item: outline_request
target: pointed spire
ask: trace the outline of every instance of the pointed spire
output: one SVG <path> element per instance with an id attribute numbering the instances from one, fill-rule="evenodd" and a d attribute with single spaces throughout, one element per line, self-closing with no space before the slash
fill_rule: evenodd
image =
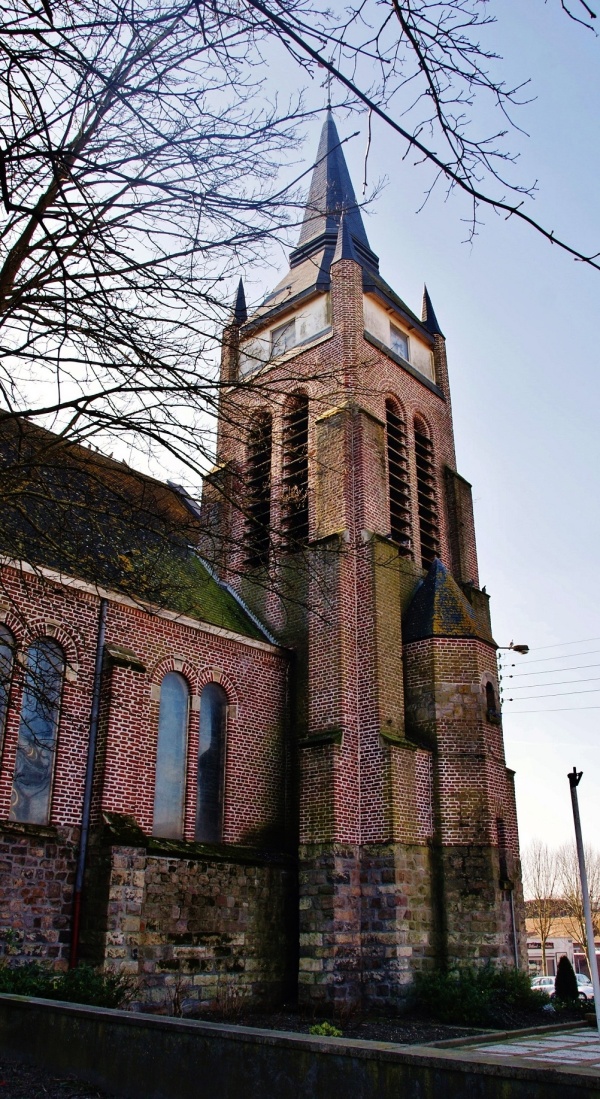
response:
<path id="1" fill-rule="evenodd" d="M 370 247 L 331 110 L 328 109 L 322 130 L 303 221 L 297 247 L 290 257 L 290 263 L 292 267 L 324 248 L 336 246 L 339 227 L 343 214 L 354 243 L 359 261 L 378 269 L 378 260 Z"/>
<path id="2" fill-rule="evenodd" d="M 331 262 L 333 263 L 342 259 L 350 259 L 358 262 L 351 233 L 348 219 L 343 212 L 340 222 L 335 251 Z"/>
<path id="3" fill-rule="evenodd" d="M 443 333 L 439 325 L 426 285 L 424 285 L 423 301 L 422 308 L 422 321 L 426 329 L 433 335 L 440 334 L 443 338 Z"/>
<path id="4" fill-rule="evenodd" d="M 244 324 L 248 317 L 243 282 L 242 278 L 240 278 L 233 310 L 233 320 L 235 324 L 240 325 Z"/>

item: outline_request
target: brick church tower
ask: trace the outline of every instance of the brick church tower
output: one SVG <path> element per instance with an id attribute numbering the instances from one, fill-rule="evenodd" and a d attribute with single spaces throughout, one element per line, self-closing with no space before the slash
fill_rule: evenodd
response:
<path id="1" fill-rule="evenodd" d="M 456 471 L 445 340 L 426 289 L 419 318 L 383 279 L 363 224 L 331 113 L 324 124 L 300 236 L 285 277 L 248 318 L 242 284 L 224 337 L 217 464 L 205 484 L 203 507 L 214 533 L 210 550 L 221 574 L 293 655 L 288 736 L 290 785 L 287 844 L 298 851 L 299 991 L 303 1001 L 395 1003 L 419 966 L 463 961 L 523 964 L 522 908 L 513 773 L 506 767 L 498 699 L 496 649 L 491 633 L 487 596 L 479 587 L 470 485 Z"/>

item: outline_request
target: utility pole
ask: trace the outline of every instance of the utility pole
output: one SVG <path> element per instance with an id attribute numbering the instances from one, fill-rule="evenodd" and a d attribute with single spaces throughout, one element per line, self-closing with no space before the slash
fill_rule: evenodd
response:
<path id="1" fill-rule="evenodd" d="M 568 775 L 572 804 L 581 884 L 586 928 L 587 950 L 590 968 L 590 975 L 593 986 L 597 1027 L 600 1032 L 600 981 L 596 959 L 594 935 L 586 870 L 577 792 L 577 788 L 584 772 L 578 772 L 575 766 Z"/>

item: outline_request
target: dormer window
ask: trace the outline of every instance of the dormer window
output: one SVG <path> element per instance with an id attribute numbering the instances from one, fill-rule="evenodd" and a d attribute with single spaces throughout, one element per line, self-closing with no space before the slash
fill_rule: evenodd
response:
<path id="1" fill-rule="evenodd" d="M 395 353 L 407 361 L 409 361 L 409 341 L 407 335 L 391 323 L 390 325 L 390 349 Z"/>
<path id="2" fill-rule="evenodd" d="M 295 345 L 296 341 L 296 327 L 295 318 L 272 330 L 271 335 L 271 358 L 279 357 Z"/>

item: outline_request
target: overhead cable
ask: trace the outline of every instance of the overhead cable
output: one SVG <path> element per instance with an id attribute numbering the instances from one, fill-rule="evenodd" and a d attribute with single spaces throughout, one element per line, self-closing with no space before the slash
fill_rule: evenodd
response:
<path id="1" fill-rule="evenodd" d="M 587 693 L 600 693 L 600 688 L 595 689 L 587 689 L 583 691 L 573 692 L 560 692 L 556 694 L 547 694 L 535 696 L 529 696 L 527 700 L 532 700 L 540 698 L 566 697 L 570 695 L 579 695 Z M 503 702 L 511 702 L 516 700 L 511 698 L 503 699 Z M 526 699 L 521 698 L 516 701 L 525 701 Z"/>
<path id="2" fill-rule="evenodd" d="M 566 667 L 557 669 L 539 670 L 527 673 L 520 673 L 508 674 L 502 678 L 515 678 L 520 677 L 542 675 L 540 674 L 553 675 L 563 672 L 595 668 L 599 668 L 600 664 L 593 664 L 591 665 L 576 666 L 571 668 Z"/>

